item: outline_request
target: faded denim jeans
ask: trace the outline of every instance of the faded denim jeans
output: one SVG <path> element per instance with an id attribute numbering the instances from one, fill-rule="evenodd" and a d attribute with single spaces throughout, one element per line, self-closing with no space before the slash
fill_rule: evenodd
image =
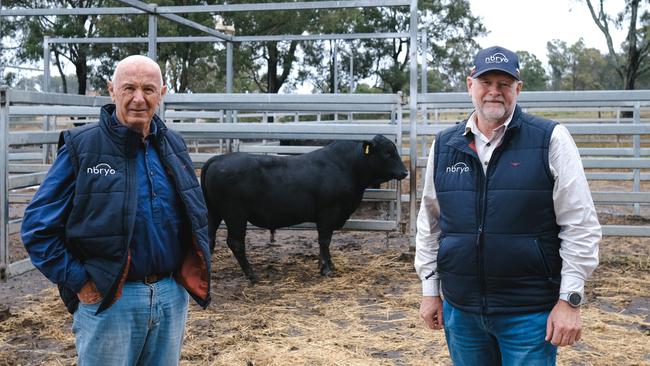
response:
<path id="1" fill-rule="evenodd" d="M 141 282 L 126 282 L 119 300 L 98 315 L 95 315 L 99 304 L 80 304 L 73 316 L 73 332 L 76 338 L 76 346 L 79 366 L 90 365 L 94 366 L 105 365 L 154 365 L 158 366 L 177 365 L 179 361 L 185 325 L 187 317 L 189 295 L 186 290 L 173 279 L 169 277 L 152 284 L 145 284 Z"/>
<path id="2" fill-rule="evenodd" d="M 485 316 L 462 311 L 443 301 L 443 314 L 446 340 L 453 364 L 457 366 L 465 365 L 474 366 L 484 365 L 533 366 L 555 365 L 556 361 L 557 347 L 545 341 L 547 319 L 550 311 L 518 314 L 496 315 L 489 315 Z"/>

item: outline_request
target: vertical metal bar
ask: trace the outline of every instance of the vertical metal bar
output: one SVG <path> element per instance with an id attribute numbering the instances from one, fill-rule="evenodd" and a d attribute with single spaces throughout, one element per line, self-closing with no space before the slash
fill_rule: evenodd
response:
<path id="1" fill-rule="evenodd" d="M 232 93 L 233 85 L 233 46 L 232 42 L 226 42 L 226 93 Z"/>
<path id="2" fill-rule="evenodd" d="M 8 236 L 9 224 L 8 185 L 8 153 L 9 115 L 8 110 L 9 104 L 7 96 L 9 90 L 4 86 L 0 86 L 0 130 L 2 135 L 0 138 L 0 170 L 1 174 L 0 181 L 0 217 L 2 221 L 0 237 L 0 281 L 7 281 L 7 270 L 9 263 L 9 252 L 8 248 L 9 242 L 9 234 Z"/>
<path id="3" fill-rule="evenodd" d="M 422 94 L 426 94 L 428 91 L 428 72 L 427 65 L 428 43 L 428 33 L 424 30 L 421 34 L 421 53 L 422 51 L 421 58 L 421 90 Z"/>
<path id="4" fill-rule="evenodd" d="M 349 94 L 355 93 L 354 92 L 355 85 L 354 80 L 354 47 L 352 43 L 350 43 L 350 51 L 349 76 L 350 77 L 349 84 Z M 351 122 L 353 118 L 353 113 L 349 111 L 348 116 L 348 121 Z"/>
<path id="5" fill-rule="evenodd" d="M 43 92 L 50 92 L 50 53 L 49 36 L 44 36 L 43 41 L 43 56 L 44 62 L 43 85 Z M 42 144 L 42 161 L 45 165 L 49 163 L 48 158 L 48 144 Z M 43 121 L 43 130 L 45 131 L 49 130 L 50 120 L 50 116 L 45 115 Z"/>
<path id="6" fill-rule="evenodd" d="M 157 25 L 158 15 L 149 15 L 148 22 L 148 57 L 157 62 Z"/>
<path id="7" fill-rule="evenodd" d="M 337 40 L 334 40 L 333 43 L 333 71 L 334 75 L 333 80 L 334 85 L 333 86 L 333 91 L 334 93 L 338 93 L 338 57 L 337 52 L 338 54 L 337 45 Z"/>
<path id="8" fill-rule="evenodd" d="M 49 36 L 44 36 L 43 43 L 43 59 L 44 64 L 43 83 L 43 92 L 49 92 L 50 76 L 50 55 L 49 40 Z"/>
<path id="9" fill-rule="evenodd" d="M 233 85 L 233 47 L 232 42 L 226 42 L 226 93 L 232 93 Z M 230 109 L 226 111 L 226 123 L 233 123 L 233 111 Z M 233 143 L 232 139 L 226 139 L 226 150 L 228 153 L 232 152 L 233 147 L 232 143 Z"/>
<path id="10" fill-rule="evenodd" d="M 333 74 L 334 72 L 333 81 L 333 91 L 335 94 L 338 93 L 338 55 L 337 40 L 333 40 L 332 53 L 333 51 Z M 334 121 L 338 121 L 338 115 L 337 111 L 334 111 Z"/>
<path id="11" fill-rule="evenodd" d="M 424 30 L 421 34 L 421 92 L 424 96 L 428 91 L 428 70 L 427 65 L 428 43 L 428 33 Z M 426 157 L 427 151 L 428 140 L 426 136 L 421 136 L 421 155 Z M 428 117 L 428 113 L 427 106 L 424 102 L 422 105 L 422 125 L 429 124 Z"/>
<path id="12" fill-rule="evenodd" d="M 401 92 L 398 92 L 397 104 L 396 108 L 397 120 L 397 139 L 396 144 L 399 156 L 401 156 L 402 152 L 403 143 L 402 132 L 403 130 L 402 125 L 403 121 L 402 98 Z M 401 197 L 401 180 L 396 182 L 397 187 L 396 192 L 396 202 L 395 202 L 396 220 L 397 224 L 400 225 L 402 220 Z M 390 117 L 393 119 L 393 116 Z"/>
<path id="13" fill-rule="evenodd" d="M 633 137 L 633 149 L 635 158 L 641 158 L 641 138 L 640 134 L 634 134 Z M 633 192 L 640 192 L 640 177 L 641 173 L 639 168 L 635 168 L 633 175 Z M 636 101 L 634 104 L 633 115 L 633 124 L 640 125 L 640 102 Z M 635 202 L 634 207 L 634 211 L 635 215 L 640 215 L 640 204 Z"/>
<path id="14" fill-rule="evenodd" d="M 354 67 L 354 47 L 352 43 L 351 42 L 350 57 L 350 62 L 349 66 L 350 72 L 349 70 L 350 75 L 350 79 L 349 83 L 350 93 L 354 93 L 355 89 Z"/>
<path id="15" fill-rule="evenodd" d="M 410 205 L 409 209 L 410 215 L 410 228 L 409 232 L 411 249 L 415 250 L 416 216 L 417 182 L 417 133 L 416 129 L 417 105 L 417 94 L 418 90 L 417 79 L 417 27 L 418 23 L 417 0 L 411 0 L 410 9 L 410 27 L 409 31 L 410 35 L 409 49 L 410 65 L 410 80 L 409 103 L 410 124 L 409 141 L 410 164 L 409 168 L 410 190 L 409 194 L 410 200 Z"/>

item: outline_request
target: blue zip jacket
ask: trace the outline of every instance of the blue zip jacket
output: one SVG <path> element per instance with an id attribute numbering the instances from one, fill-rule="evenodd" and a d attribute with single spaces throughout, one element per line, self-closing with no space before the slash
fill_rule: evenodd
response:
<path id="1" fill-rule="evenodd" d="M 549 166 L 548 151 L 551 135 L 556 123 L 526 114 L 517 106 L 502 142 L 495 150 L 485 174 L 476 153 L 472 134 L 464 135 L 466 122 L 443 131 L 436 137 L 434 182 L 440 206 L 440 246 L 437 259 L 443 294 L 446 300 L 459 309 L 473 313 L 496 314 L 542 311 L 551 309 L 557 301 L 559 294 L 561 259 L 559 255 L 560 241 L 558 237 L 560 229 L 556 223 L 552 195 L 554 182 Z"/>
<path id="2" fill-rule="evenodd" d="M 26 211 L 22 229 L 24 244 L 34 264 L 51 280 L 59 285 L 60 294 L 70 312 L 74 312 L 78 303 L 76 294 L 84 283 L 91 277 L 104 298 L 98 312 L 103 311 L 118 298 L 123 284 L 127 277 L 131 262 L 139 195 L 137 167 L 138 150 L 142 150 L 141 135 L 110 122 L 115 106 L 107 105 L 102 108 L 99 122 L 66 131 L 61 135 L 66 147 L 58 159 L 69 159 L 74 172 L 73 176 L 57 175 L 58 169 L 51 170 L 36 196 Z M 209 304 L 210 254 L 207 238 L 207 212 L 193 167 L 182 138 L 174 131 L 168 130 L 158 117 L 154 116 L 152 123 L 157 134 L 150 142 L 155 149 L 160 161 L 173 181 L 174 194 L 180 198 L 181 216 L 187 227 L 180 235 L 182 242 L 180 267 L 176 270 L 175 277 L 198 303 L 204 307 Z"/>

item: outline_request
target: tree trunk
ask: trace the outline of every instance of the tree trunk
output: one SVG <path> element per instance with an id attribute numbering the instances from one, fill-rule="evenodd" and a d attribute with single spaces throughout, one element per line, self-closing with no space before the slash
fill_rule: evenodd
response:
<path id="1" fill-rule="evenodd" d="M 61 64 L 59 52 L 55 50 L 54 52 L 55 56 L 55 63 L 61 77 L 63 92 L 67 94 L 67 80 Z"/>
<path id="2" fill-rule="evenodd" d="M 278 57 L 277 42 L 268 42 L 267 45 L 268 56 L 267 77 L 267 89 L 268 93 L 277 93 L 281 85 L 278 85 L 277 69 Z"/>
<path id="3" fill-rule="evenodd" d="M 87 87 L 87 59 L 86 55 L 81 52 L 77 59 L 75 60 L 75 64 L 76 74 L 78 82 L 78 95 L 85 95 Z"/>

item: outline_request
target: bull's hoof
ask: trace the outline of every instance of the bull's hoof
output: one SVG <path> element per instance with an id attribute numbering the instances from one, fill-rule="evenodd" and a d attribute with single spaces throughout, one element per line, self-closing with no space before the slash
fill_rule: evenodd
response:
<path id="1" fill-rule="evenodd" d="M 250 275 L 246 275 L 251 284 L 257 284 L 259 282 L 259 278 L 254 274 L 248 274 Z"/>
<path id="2" fill-rule="evenodd" d="M 334 275 L 335 273 L 335 271 L 333 267 L 324 267 L 322 268 L 321 268 L 320 272 L 322 276 L 330 277 Z"/>

